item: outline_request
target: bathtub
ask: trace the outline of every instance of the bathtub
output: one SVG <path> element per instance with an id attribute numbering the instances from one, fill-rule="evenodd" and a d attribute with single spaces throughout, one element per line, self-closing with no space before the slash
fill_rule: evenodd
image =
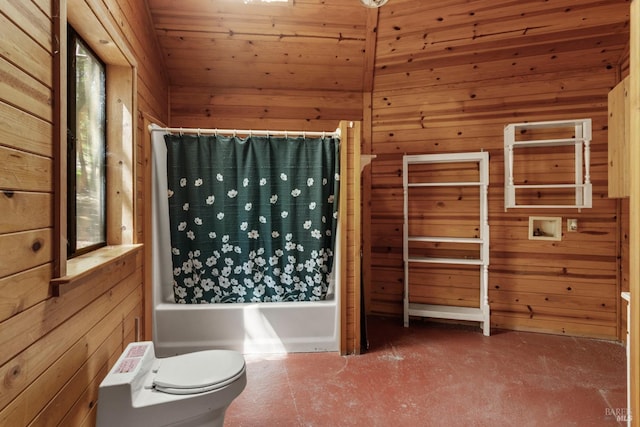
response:
<path id="1" fill-rule="evenodd" d="M 322 301 L 318 302 L 282 302 L 260 303 L 208 304 L 193 305 L 187 304 L 163 303 L 154 306 L 154 340 L 156 353 L 160 356 L 167 356 L 206 349 L 215 348 L 233 349 L 246 354 L 255 353 L 277 353 L 338 351 L 339 338 L 336 315 L 337 311 L 336 301 Z"/>
<path id="2" fill-rule="evenodd" d="M 156 354 L 161 357 L 214 348 L 231 349 L 247 354 L 254 353 L 274 353 L 339 351 L 340 342 L 339 275 L 334 275 L 327 300 L 314 302 L 223 303 L 219 304 L 176 304 L 173 297 L 168 208 L 166 201 L 167 193 L 166 170 L 166 150 L 162 132 L 151 132 L 152 158 L 152 308 L 153 321 L 152 333 Z M 333 267 L 334 271 L 340 271 L 340 257 L 337 249 Z M 339 243 L 341 233 L 339 224 L 336 238 Z"/>

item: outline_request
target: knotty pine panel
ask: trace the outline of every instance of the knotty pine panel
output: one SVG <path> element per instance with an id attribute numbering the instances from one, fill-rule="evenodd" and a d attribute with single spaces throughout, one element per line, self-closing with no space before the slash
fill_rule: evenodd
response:
<path id="1" fill-rule="evenodd" d="M 521 293 L 529 293 L 533 295 L 539 295 L 555 297 L 566 296 L 572 299 L 594 298 L 607 300 L 610 296 L 615 283 L 611 276 L 592 274 L 580 276 L 567 272 L 530 271 L 523 274 L 502 270 L 497 266 L 492 272 L 491 294 L 495 293 L 497 299 L 500 292 L 504 292 Z"/>
<path id="2" fill-rule="evenodd" d="M 102 0 L 104 10 L 109 12 L 114 22 L 120 23 L 119 27 L 132 52 L 138 60 L 137 65 L 137 75 L 138 109 L 146 112 L 164 121 L 167 121 L 168 77 L 155 33 L 148 18 L 148 10 L 146 2 L 134 0 Z"/>
<path id="3" fill-rule="evenodd" d="M 6 425 L 22 425 L 22 423 L 14 424 L 16 413 L 23 413 L 33 418 L 36 424 L 46 421 L 56 425 L 80 425 L 76 423 L 62 423 L 63 418 L 68 417 L 69 408 L 86 411 L 92 407 L 97 399 L 97 385 L 90 388 L 95 398 L 86 405 L 77 406 L 78 397 L 85 393 L 88 378 L 95 382 L 95 378 L 103 379 L 111 366 L 106 364 L 106 358 L 113 354 L 119 356 L 123 348 L 122 340 L 124 327 L 131 328 L 131 321 L 123 320 L 128 312 L 140 306 L 141 293 L 140 286 L 140 274 L 133 280 L 128 279 L 116 288 L 116 294 L 122 285 L 133 286 L 129 292 L 125 291 L 121 296 L 112 303 L 111 311 L 102 318 L 91 316 L 86 311 L 95 310 L 94 304 L 88 306 L 76 317 L 85 319 L 89 322 L 69 331 L 70 339 L 63 339 L 63 342 L 69 342 L 70 347 L 56 359 L 52 366 L 45 371 L 0 413 L 0 420 L 9 423 Z M 61 336 L 63 326 L 54 330 L 51 334 Z M 61 392 L 57 391 L 61 387 Z"/>
<path id="4" fill-rule="evenodd" d="M 426 67 L 401 74 L 396 73 L 384 74 L 379 74 L 380 84 L 376 83 L 377 89 L 389 91 L 397 87 L 399 81 L 403 86 L 420 88 L 450 84 L 471 83 L 480 84 L 486 81 L 490 84 L 495 80 L 520 81 L 544 80 L 547 75 L 550 80 L 556 80 L 558 75 L 575 72 L 580 73 L 594 71 L 612 66 L 623 49 L 616 49 L 612 51 L 593 48 L 586 52 L 568 52 L 563 55 L 564 59 L 569 60 L 573 59 L 578 60 L 586 54 L 596 58 L 589 66 L 574 68 L 576 65 L 568 64 L 563 61 L 550 60 L 550 55 L 541 55 L 504 59 L 480 65 L 470 62 L 466 62 L 434 68 Z M 461 82 L 461 75 L 465 77 Z"/>
<path id="5" fill-rule="evenodd" d="M 563 0 L 552 4 L 535 2 L 494 2 L 490 7 L 478 2 L 471 4 L 442 4 L 438 7 L 425 7 L 414 2 L 402 2 L 380 10 L 377 51 L 382 60 L 378 62 L 384 66 L 391 58 L 397 62 L 412 60 L 417 64 L 426 57 L 436 57 L 440 55 L 464 55 L 469 61 L 488 62 L 496 57 L 488 56 L 489 60 L 485 60 L 484 56 L 506 51 L 504 55 L 515 56 L 509 50 L 519 47 L 518 53 L 524 55 L 540 46 L 544 51 L 575 50 L 574 45 L 584 49 L 580 42 L 591 37 L 605 37 L 611 34 L 619 35 L 623 45 L 629 38 L 624 36 L 628 29 L 624 24 L 628 19 L 628 5 L 626 1 L 588 4 L 584 1 L 578 6 L 569 0 Z M 410 4 L 412 8 L 398 12 Z M 588 20 L 590 25 L 583 25 Z"/>
<path id="6" fill-rule="evenodd" d="M 86 411 L 91 412 L 97 397 L 93 380 L 87 388 L 86 378 L 104 378 L 113 364 L 118 359 L 111 360 L 115 355 L 116 359 L 121 354 L 122 330 L 122 325 L 117 325 L 105 339 L 104 333 L 99 333 L 98 338 L 104 340 L 98 349 L 88 356 L 87 360 L 83 364 L 78 366 L 69 359 L 68 352 L 58 360 L 57 365 L 66 372 L 62 375 L 68 375 L 66 370 L 75 368 L 76 372 L 64 386 L 61 393 L 53 397 L 51 401 L 42 404 L 41 395 L 37 395 L 38 400 L 34 402 L 35 408 L 44 407 L 33 420 L 34 425 L 49 423 L 60 425 L 82 425 L 82 418 L 76 415 L 81 414 L 86 418 Z M 81 339 L 77 344 L 90 347 L 90 351 L 95 349 L 93 343 L 88 343 Z M 88 401 L 83 397 L 89 393 L 94 396 L 93 401 Z M 95 424 L 95 415 L 91 424 Z M 53 380 L 52 385 L 58 385 Z M 49 397 L 48 393 L 41 394 Z M 77 399 L 74 403 L 71 399 Z M 30 388 L 27 392 L 32 392 Z"/>
<path id="7" fill-rule="evenodd" d="M 253 88 L 258 90 L 262 88 L 270 88 L 286 90 L 315 90 L 319 89 L 349 92 L 359 89 L 362 83 L 362 74 L 359 67 L 358 72 L 354 72 L 351 65 L 334 65 L 330 67 L 321 65 L 291 65 L 280 62 L 270 62 L 262 63 L 262 70 L 256 71 L 256 67 L 251 62 L 240 64 L 234 61 L 224 62 L 203 60 L 199 58 L 168 64 L 168 72 L 172 74 L 172 84 L 185 86 L 201 81 L 205 86 L 222 87 L 229 87 L 229 82 L 244 88 Z M 242 67 L 255 73 L 253 75 L 247 72 L 239 72 Z M 292 82 L 296 82 L 294 88 Z"/>
<path id="8" fill-rule="evenodd" d="M 4 44 L 0 51 L 0 159 L 3 166 L 0 172 L 0 248 L 4 257 L 0 267 L 0 340 L 3 348 L 0 369 L 3 379 L 0 392 L 0 425 L 94 425 L 98 386 L 128 341 L 137 335 L 136 318 L 142 319 L 142 258 L 134 256 L 129 265 L 118 264 L 113 268 L 98 272 L 86 283 L 57 298 L 52 297 L 50 281 L 52 277 L 53 194 L 65 186 L 52 181 L 54 163 L 52 86 L 54 81 L 53 54 L 59 47 L 53 41 L 51 0 L 4 1 L 0 18 Z M 162 118 L 168 118 L 168 80 L 145 3 L 131 0 L 87 0 L 103 19 L 111 20 L 112 26 L 131 47 L 137 63 L 137 108 Z M 143 203 L 145 195 L 138 193 L 138 203 Z"/>
<path id="9" fill-rule="evenodd" d="M 51 88 L 25 73 L 0 55 L 0 100 L 12 105 L 48 122 L 52 123 L 52 95 Z"/>
<path id="10" fill-rule="evenodd" d="M 5 296 L 0 300 L 0 322 L 5 320 L 34 305 L 51 297 L 50 287 L 48 285 L 52 277 L 52 268 L 50 264 L 45 264 L 16 274 L 4 277 L 0 279 L 0 293 Z"/>
<path id="11" fill-rule="evenodd" d="M 13 148 L 51 158 L 53 154 L 50 140 L 53 129 L 52 124 L 39 119 L 10 105 L 0 102 L 0 145 L 6 147 Z"/>
<path id="12" fill-rule="evenodd" d="M 269 5 L 265 6 L 232 2 L 215 2 L 200 0 L 189 0 L 181 2 L 180 9 L 172 8 L 166 0 L 149 0 L 155 25 L 159 31 L 174 30 L 186 30 L 194 32 L 206 32 L 227 34 L 230 38 L 235 34 L 267 34 L 277 37 L 292 36 L 309 37 L 343 39 L 360 39 L 364 31 L 365 10 L 344 3 L 329 5 L 324 4 L 308 5 L 298 1 L 292 8 L 289 4 L 281 5 Z M 318 19 L 323 16 L 332 16 L 330 20 Z"/>
<path id="13" fill-rule="evenodd" d="M 15 31 L 7 31 L 7 35 L 3 42 L 3 54 L 8 60 L 25 69 L 36 79 L 48 86 L 51 87 L 52 83 L 52 57 L 49 51 L 44 48 L 22 31 L 17 30 Z M 0 15 L 0 28 L 10 28 L 14 25 L 4 15 Z"/>
<path id="14" fill-rule="evenodd" d="M 533 316 L 529 313 L 503 312 L 492 312 L 491 319 L 491 324 L 493 328 L 503 329 L 520 330 L 543 333 L 550 333 L 574 336 L 584 336 L 597 338 L 610 339 L 615 336 L 616 330 L 615 326 L 611 326 L 612 322 L 580 318 L 575 316 L 564 316 L 540 315 Z"/>
<path id="15" fill-rule="evenodd" d="M 52 177 L 52 160 L 41 156 L 12 149 L 0 146 L 0 164 L 2 164 L 4 169 L 4 174 L 0 176 L 0 188 L 5 189 L 8 191 L 20 190 L 42 192 L 51 192 L 53 188 Z"/>
<path id="16" fill-rule="evenodd" d="M 429 304 L 462 306 L 471 307 L 479 305 L 479 276 L 478 267 L 460 266 L 428 266 L 413 264 L 410 271 L 411 295 L 411 302 Z"/>
<path id="17" fill-rule="evenodd" d="M 0 234 L 0 251 L 3 255 L 0 267 L 0 278 L 20 272 L 51 261 L 52 259 L 52 230 L 49 228 L 45 228 L 5 234 Z"/>
<path id="18" fill-rule="evenodd" d="M 384 115 L 393 114 L 397 108 L 400 114 L 407 112 L 414 113 L 416 105 L 420 105 L 422 111 L 429 112 L 431 107 L 437 114 L 442 114 L 442 104 L 453 103 L 458 103 L 462 100 L 467 100 L 468 106 L 494 99 L 504 99 L 504 85 L 517 87 L 518 91 L 513 93 L 509 98 L 526 98 L 540 94 L 546 93 L 550 94 L 580 92 L 584 94 L 586 90 L 593 90 L 604 87 L 610 88 L 615 85 L 615 76 L 608 74 L 589 73 L 582 69 L 571 72 L 559 73 L 548 73 L 523 76 L 506 76 L 500 80 L 482 81 L 467 80 L 461 81 L 426 85 L 415 89 L 413 96 L 409 93 L 392 89 L 381 91 L 373 98 L 374 108 L 385 106 Z M 423 103 L 418 103 L 416 97 L 422 97 Z M 467 73 L 459 73 L 458 78 L 463 76 L 467 77 Z M 446 73 L 451 78 L 456 74 Z M 601 91 L 595 91 L 597 95 L 601 96 Z M 402 107 L 408 109 L 403 112 Z M 592 71 L 597 71 L 599 67 Z"/>
<path id="19" fill-rule="evenodd" d="M 489 221 L 491 232 L 489 283 L 493 327 L 614 338 L 618 336 L 617 257 L 621 254 L 617 239 L 620 223 L 616 202 L 607 198 L 607 95 L 618 79 L 616 68 L 628 43 L 628 2 L 572 2 L 562 0 L 543 5 L 534 1 L 488 8 L 488 2 L 467 3 L 452 1 L 433 7 L 415 0 L 405 0 L 380 9 L 372 114 L 372 153 L 378 155 L 371 165 L 371 313 L 400 314 L 402 301 L 402 155 L 486 151 L 490 152 Z M 503 126 L 513 122 L 591 118 L 593 122 L 591 177 L 593 187 L 593 209 L 504 209 Z M 465 194 L 456 189 L 421 197 L 414 207 L 426 226 L 464 235 L 473 229 Z M 550 182 L 573 180 L 573 157 L 559 148 L 528 151 L 518 162 L 526 165 L 514 171 L 518 180 Z M 564 237 L 558 242 L 528 240 L 528 216 L 561 216 Z M 451 278 L 451 289 L 441 290 L 425 276 L 421 290 L 426 301 L 470 301 L 467 289 L 457 287 Z M 539 203 L 567 200 L 566 196 L 545 190 L 531 195 Z M 578 218 L 578 232 L 571 233 L 565 231 L 566 218 Z M 583 17 L 591 22 L 589 28 L 583 26 Z"/>
<path id="20" fill-rule="evenodd" d="M 89 377 L 90 381 L 88 386 L 82 391 L 68 413 L 64 417 L 61 421 L 61 425 L 94 425 L 95 423 L 99 386 L 106 373 L 113 366 L 117 359 L 125 347 L 121 344 L 113 348 L 113 352 L 106 363 L 102 365 L 100 370 L 96 371 L 93 377 Z M 135 306 L 132 310 L 137 311 L 142 303 L 142 291 L 140 288 L 135 292 L 126 297 L 127 303 L 124 308 L 129 308 Z M 122 326 L 123 332 L 131 329 L 132 325 L 131 322 L 127 322 L 127 313 L 122 315 Z M 121 342 L 126 343 L 133 342 L 132 335 L 121 332 Z M 74 396 L 73 390 L 67 392 L 70 396 Z M 127 301 L 131 298 L 132 302 Z"/>
<path id="21" fill-rule="evenodd" d="M 413 28 L 420 28 L 420 24 L 429 24 L 435 34 L 442 32 L 443 28 L 456 28 L 472 30 L 482 23 L 492 23 L 506 30 L 505 25 L 510 25 L 515 29 L 529 30 L 516 32 L 526 35 L 531 31 L 544 32 L 554 32 L 554 26 L 579 29 L 585 25 L 578 25 L 588 17 L 600 18 L 596 23 L 621 22 L 610 18 L 624 15 L 628 20 L 629 13 L 628 8 L 620 8 L 621 5 L 625 5 L 626 1 L 610 2 L 603 2 L 595 0 L 583 1 L 578 4 L 571 0 L 556 0 L 552 2 L 536 2 L 532 1 L 515 3 L 508 0 L 493 1 L 489 6 L 483 2 L 470 2 L 459 0 L 442 1 L 437 7 L 426 8 L 417 1 L 398 1 L 381 11 L 388 25 L 386 27 L 381 23 L 379 32 L 384 36 L 386 31 L 391 34 L 398 34 L 404 24 L 411 24 Z M 604 7 L 609 11 L 609 16 L 605 17 L 598 16 Z M 480 35 L 476 33 L 476 38 L 483 39 Z M 499 31 L 492 31 L 498 36 Z"/>
<path id="22" fill-rule="evenodd" d="M 201 87 L 308 90 L 353 91 L 362 92 L 364 84 L 364 65 L 367 34 L 367 10 L 356 2 L 297 1 L 293 4 L 276 5 L 248 4 L 224 1 L 190 0 L 177 4 L 166 0 L 149 0 L 150 11 L 169 72 L 171 85 L 190 85 Z M 328 15 L 331 19 L 319 19 Z"/>
<path id="23" fill-rule="evenodd" d="M 351 120 L 358 121 L 362 119 L 362 96 L 355 92 L 325 91 L 232 89 L 220 89 L 212 87 L 190 87 L 176 86 L 171 89 L 171 126 L 180 127 L 236 129 L 310 130 L 308 131 L 334 131 L 342 120 Z"/>
<path id="24" fill-rule="evenodd" d="M 77 313 L 67 319 L 36 342 L 28 347 L 22 352 L 9 359 L 7 363 L 0 368 L 6 378 L 11 379 L 2 385 L 2 393 L 0 401 L 4 409 L 0 410 L 0 420 L 10 412 L 10 407 L 4 407 L 16 397 L 21 400 L 21 392 L 42 374 L 51 375 L 51 365 L 70 350 L 78 340 L 84 341 L 85 348 L 94 343 L 90 340 L 86 342 L 91 332 L 104 319 L 113 327 L 122 322 L 123 314 L 116 312 L 120 307 L 125 308 L 138 304 L 138 298 L 130 298 L 132 292 L 141 289 L 141 269 L 135 273 L 128 276 L 113 287 L 110 292 L 106 292 L 91 302 L 82 306 Z M 65 378 L 57 378 L 58 387 L 64 386 Z M 114 310 L 117 315 L 110 315 Z M 33 416 L 38 412 L 34 412 L 29 415 Z"/>
<path id="25" fill-rule="evenodd" d="M 41 4 L 38 6 L 36 2 L 17 0 L 8 0 L 3 2 L 2 14 L 3 12 L 15 26 L 4 27 L 3 29 L 7 30 L 7 38 L 9 33 L 14 31 L 24 33 L 43 47 L 51 55 L 52 47 L 51 17 L 49 14 L 51 10 L 51 4 L 50 0 L 39 0 Z M 5 47 L 4 44 L 0 56 L 4 56 L 7 52 L 3 49 L 21 48 L 19 46 Z M 14 60 L 21 60 L 19 57 Z M 51 74 L 51 69 L 48 73 Z"/>
<path id="26" fill-rule="evenodd" d="M 9 190 L 0 191 L 0 212 L 2 212 L 3 219 L 0 223 L 0 233 L 9 233 L 49 227 L 52 222 L 52 195 L 48 193 L 24 192 L 17 192 Z"/>
<path id="27" fill-rule="evenodd" d="M 4 351 L 0 358 L 0 363 L 4 363 L 26 349 L 32 344 L 32 340 L 41 340 L 54 329 L 62 325 L 85 306 L 100 298 L 116 298 L 108 292 L 117 283 L 129 281 L 142 283 L 136 277 L 136 271 L 141 269 L 135 266 L 141 262 L 141 255 L 138 253 L 121 260 L 107 271 L 104 277 L 99 277 L 93 280 L 89 280 L 90 286 L 80 286 L 58 298 L 46 300 L 25 311 L 19 313 L 3 322 L 0 338 Z M 51 320 L 43 325 L 29 321 L 36 316 L 40 318 L 48 318 Z"/>
<path id="28" fill-rule="evenodd" d="M 280 38 L 274 43 L 275 36 L 258 34 L 239 34 L 230 39 L 229 34 L 210 33 L 187 31 L 164 31 L 158 34 L 158 39 L 167 53 L 166 58 L 167 65 L 181 61 L 208 60 L 219 61 L 223 63 L 235 63 L 236 67 L 241 66 L 247 66 L 256 60 L 264 58 L 273 63 L 285 62 L 292 65 L 313 65 L 324 68 L 330 65 L 343 65 L 348 63 L 362 67 L 364 58 L 360 54 L 361 42 L 345 40 L 339 43 L 329 44 L 323 39 L 315 39 L 309 38 L 302 41 L 295 38 Z M 218 51 L 223 45 L 229 48 L 222 56 Z M 292 50 L 297 55 L 291 55 Z"/>
<path id="29" fill-rule="evenodd" d="M 616 298 L 599 298 L 590 296 L 581 298 L 562 296 L 553 296 L 534 294 L 525 292 L 523 293 L 504 291 L 502 292 L 494 292 L 491 299 L 491 304 L 495 304 L 495 309 L 499 311 L 512 310 L 533 313 L 534 309 L 542 314 L 546 311 L 556 314 L 566 310 L 570 313 L 570 310 L 583 312 L 583 316 L 590 318 L 596 318 L 605 319 L 611 321 L 615 320 L 616 310 Z"/>

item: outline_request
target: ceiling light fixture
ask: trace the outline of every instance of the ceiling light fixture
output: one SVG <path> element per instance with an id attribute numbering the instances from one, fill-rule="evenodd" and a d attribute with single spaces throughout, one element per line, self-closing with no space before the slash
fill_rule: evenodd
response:
<path id="1" fill-rule="evenodd" d="M 366 7 L 371 8 L 378 8 L 382 6 L 387 3 L 388 0 L 360 0 L 362 4 Z"/>

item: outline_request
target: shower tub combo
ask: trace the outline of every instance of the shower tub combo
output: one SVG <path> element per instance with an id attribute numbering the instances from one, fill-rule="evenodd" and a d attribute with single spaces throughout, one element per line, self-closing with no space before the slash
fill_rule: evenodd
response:
<path id="1" fill-rule="evenodd" d="M 152 235 L 152 290 L 153 338 L 156 354 L 160 357 L 213 348 L 231 349 L 244 353 L 271 353 L 339 351 L 340 343 L 339 275 L 332 274 L 334 279 L 327 298 L 320 301 L 244 303 L 194 304 L 178 304 L 174 302 L 172 279 L 171 244 L 169 234 L 169 216 L 167 202 L 166 147 L 164 141 L 164 132 L 156 130 L 151 132 L 153 184 Z M 333 266 L 334 271 L 340 271 L 340 257 L 336 253 Z M 339 243 L 341 234 L 338 228 L 337 239 Z"/>

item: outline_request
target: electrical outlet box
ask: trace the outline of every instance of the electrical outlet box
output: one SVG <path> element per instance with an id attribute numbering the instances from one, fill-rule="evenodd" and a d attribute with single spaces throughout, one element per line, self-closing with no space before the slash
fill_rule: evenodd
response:
<path id="1" fill-rule="evenodd" d="M 562 217 L 529 217 L 529 240 L 554 240 L 559 241 L 562 237 Z"/>
<path id="2" fill-rule="evenodd" d="M 577 232 L 578 228 L 578 221 L 577 219 L 573 219 L 569 218 L 571 219 L 567 219 L 567 231 L 570 232 Z"/>

